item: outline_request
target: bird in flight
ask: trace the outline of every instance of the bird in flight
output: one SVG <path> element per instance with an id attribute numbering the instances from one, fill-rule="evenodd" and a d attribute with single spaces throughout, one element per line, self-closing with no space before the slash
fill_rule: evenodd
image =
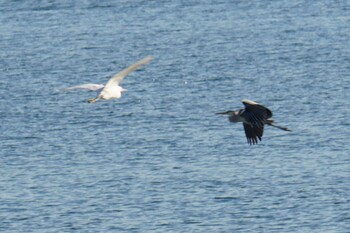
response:
<path id="1" fill-rule="evenodd" d="M 127 89 L 122 88 L 119 84 L 128 74 L 134 71 L 140 67 L 148 63 L 153 60 L 153 56 L 148 56 L 144 58 L 133 64 L 116 74 L 111 78 L 109 80 L 106 84 L 107 85 L 99 84 L 86 84 L 69 87 L 63 90 L 68 91 L 78 89 L 85 89 L 95 91 L 102 89 L 98 96 L 96 98 L 92 98 L 88 100 L 89 103 L 93 103 L 100 99 L 107 100 L 115 98 L 120 98 L 123 91 L 127 91 Z"/>
<path id="2" fill-rule="evenodd" d="M 285 127 L 279 126 L 274 124 L 274 122 L 271 118 L 272 114 L 271 110 L 255 102 L 250 100 L 245 99 L 241 101 L 244 104 L 245 108 L 237 111 L 231 111 L 231 110 L 223 112 L 215 113 L 221 115 L 229 115 L 229 122 L 242 122 L 247 140 L 248 144 L 257 144 L 258 140 L 262 140 L 264 129 L 264 124 L 268 125 L 287 131 L 292 131 Z"/>

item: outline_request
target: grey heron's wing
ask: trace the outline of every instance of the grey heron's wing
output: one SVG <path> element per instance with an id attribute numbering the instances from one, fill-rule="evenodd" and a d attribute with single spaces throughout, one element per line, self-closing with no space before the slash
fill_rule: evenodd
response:
<path id="1" fill-rule="evenodd" d="M 77 89 L 85 89 L 95 91 L 103 88 L 105 86 L 102 84 L 81 84 L 83 85 L 79 85 L 66 88 L 62 89 L 65 91 L 69 91 Z"/>
<path id="2" fill-rule="evenodd" d="M 257 144 L 259 138 L 260 142 L 263 134 L 264 129 L 264 125 L 260 126 L 256 125 L 252 125 L 245 123 L 243 123 L 245 133 L 247 140 L 249 144 Z"/>
<path id="3" fill-rule="evenodd" d="M 153 60 L 153 58 L 152 56 L 148 56 L 144 58 L 126 68 L 120 72 L 114 75 L 107 83 L 105 87 L 106 88 L 107 88 L 114 85 L 119 85 L 119 84 L 123 79 L 125 77 L 130 73 L 134 71 L 140 67 L 148 63 Z"/>
<path id="4" fill-rule="evenodd" d="M 255 125 L 260 125 L 260 126 L 265 124 L 267 120 L 268 119 L 272 117 L 272 111 L 267 108 L 253 101 L 247 100 L 243 100 L 242 102 L 245 106 L 245 108 L 243 112 L 242 111 L 241 116 L 245 118 L 250 124 Z"/>

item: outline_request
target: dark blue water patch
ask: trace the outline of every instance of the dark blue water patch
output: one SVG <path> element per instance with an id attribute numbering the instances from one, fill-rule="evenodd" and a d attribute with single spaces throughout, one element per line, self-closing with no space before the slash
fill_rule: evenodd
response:
<path id="1" fill-rule="evenodd" d="M 227 197 L 214 197 L 214 199 L 221 203 L 236 201 L 238 201 L 241 199 L 237 197 L 229 197 L 225 196 Z"/>

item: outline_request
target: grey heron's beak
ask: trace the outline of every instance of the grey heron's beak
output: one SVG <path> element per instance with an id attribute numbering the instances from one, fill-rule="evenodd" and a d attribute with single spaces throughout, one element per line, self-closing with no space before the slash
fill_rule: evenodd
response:
<path id="1" fill-rule="evenodd" d="M 219 112 L 215 114 L 217 115 L 228 115 L 229 113 L 229 111 L 224 111 L 226 112 Z"/>

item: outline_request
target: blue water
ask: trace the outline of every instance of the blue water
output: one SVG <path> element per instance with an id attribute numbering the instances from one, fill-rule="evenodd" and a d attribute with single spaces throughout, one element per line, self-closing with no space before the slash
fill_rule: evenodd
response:
<path id="1" fill-rule="evenodd" d="M 0 1 L 0 8 L 0 140 L 0 232 L 309 232 L 350 232 L 350 148 L 349 140 L 350 93 L 350 6 L 348 1 L 218 1 L 150 1 L 146 0 L 120 1 Z M 294 130 L 290 133 L 267 126 L 262 142 L 251 147 L 247 144 L 242 125 L 229 123 L 226 118 L 214 114 L 218 111 L 241 108 L 243 97 L 267 105 L 274 112 L 274 120 Z M 155 60 L 140 70 L 129 75 L 121 85 L 128 90 L 121 99 L 87 104 L 86 99 L 96 97 L 95 93 L 86 91 L 62 92 L 61 88 L 84 83 L 105 83 L 111 75 L 147 55 L 155 56 Z"/>

